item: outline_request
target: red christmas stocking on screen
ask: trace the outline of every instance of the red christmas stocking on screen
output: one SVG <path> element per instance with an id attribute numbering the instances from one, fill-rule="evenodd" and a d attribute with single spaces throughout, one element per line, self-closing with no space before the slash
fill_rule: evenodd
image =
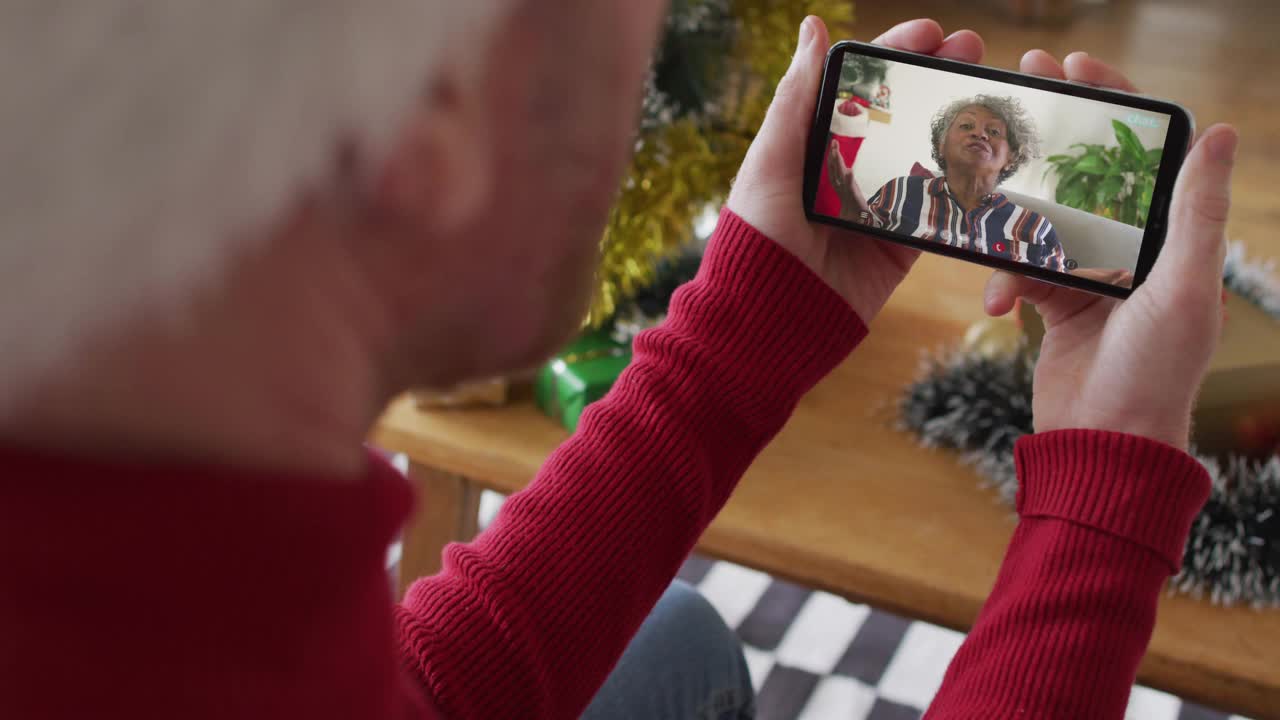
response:
<path id="1" fill-rule="evenodd" d="M 830 138 L 836 141 L 846 165 L 852 168 L 865 137 L 869 121 L 869 116 L 865 108 L 869 106 L 869 102 L 855 95 L 848 100 L 838 101 L 832 117 Z M 831 184 L 827 164 L 823 161 L 815 202 L 815 211 L 821 214 L 838 217 L 841 206 L 840 199 Z"/>

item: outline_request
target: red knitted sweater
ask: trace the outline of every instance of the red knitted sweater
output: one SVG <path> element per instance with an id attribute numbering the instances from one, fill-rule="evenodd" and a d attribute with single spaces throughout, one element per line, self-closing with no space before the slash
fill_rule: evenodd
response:
<path id="1" fill-rule="evenodd" d="M 441 575 L 418 581 L 396 606 L 383 567 L 385 548 L 410 512 L 411 492 L 397 473 L 375 458 L 361 482 L 43 455 L 13 448 L 0 454 L 0 718 L 450 718 L 573 718 L 584 708 L 753 458 L 782 426 L 801 396 L 857 346 L 866 329 L 847 305 L 794 257 L 726 211 L 697 279 L 676 294 L 667 324 L 638 338 L 633 362 L 610 395 L 585 411 L 579 432 L 553 454 L 527 490 L 511 498 L 489 530 L 471 544 L 450 546 Z M 1069 430 L 1025 440 L 1018 447 L 1021 520 L 991 598 L 947 676 L 929 718 L 1120 718 L 1153 625 L 1159 588 L 1177 564 L 1191 519 L 1208 494 L 1204 470 L 1183 452 L 1133 436 Z"/>

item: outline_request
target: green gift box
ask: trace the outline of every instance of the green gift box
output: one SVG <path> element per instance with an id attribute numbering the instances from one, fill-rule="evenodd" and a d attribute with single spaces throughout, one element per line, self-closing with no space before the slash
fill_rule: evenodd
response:
<path id="1" fill-rule="evenodd" d="M 586 406 L 604 396 L 630 362 L 632 355 L 630 345 L 617 342 L 604 332 L 593 332 L 580 337 L 539 370 L 535 385 L 535 398 L 540 409 L 571 431 L 575 431 L 581 414 Z"/>

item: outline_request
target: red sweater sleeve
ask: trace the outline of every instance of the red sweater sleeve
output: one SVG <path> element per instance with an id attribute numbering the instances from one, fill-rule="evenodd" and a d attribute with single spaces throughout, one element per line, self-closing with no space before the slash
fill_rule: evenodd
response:
<path id="1" fill-rule="evenodd" d="M 609 395 L 584 412 L 578 432 L 552 455 L 528 488 L 510 498 L 490 529 L 470 544 L 449 546 L 442 574 L 414 583 L 397 615 L 405 661 L 451 720 L 518 718 L 576 718 L 590 701 L 704 529 L 719 510 L 754 457 L 783 425 L 801 396 L 845 357 L 867 331 L 849 306 L 794 257 L 726 210 L 696 278 L 675 295 L 666 324 L 637 338 L 633 362 Z"/>
<path id="2" fill-rule="evenodd" d="M 1193 517 L 1207 499 L 1210 484 L 1205 469 L 1186 453 L 1153 441 L 1115 433 L 1073 430 L 1026 437 L 1015 449 L 1021 486 L 1018 501 L 1020 520 L 993 590 L 974 627 L 950 667 L 926 720 L 1077 719 L 1123 719 L 1132 684 L 1154 627 L 1158 596 L 1169 575 L 1177 569 Z"/>

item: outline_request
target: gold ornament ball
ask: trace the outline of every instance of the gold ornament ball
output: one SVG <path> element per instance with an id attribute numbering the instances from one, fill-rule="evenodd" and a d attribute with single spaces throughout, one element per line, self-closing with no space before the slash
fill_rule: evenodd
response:
<path id="1" fill-rule="evenodd" d="M 1016 354 L 1023 346 L 1024 340 L 1023 333 L 1014 322 L 1005 319 L 989 318 L 980 321 L 969 327 L 962 342 L 962 347 L 967 351 L 976 353 L 987 358 L 996 358 Z"/>

